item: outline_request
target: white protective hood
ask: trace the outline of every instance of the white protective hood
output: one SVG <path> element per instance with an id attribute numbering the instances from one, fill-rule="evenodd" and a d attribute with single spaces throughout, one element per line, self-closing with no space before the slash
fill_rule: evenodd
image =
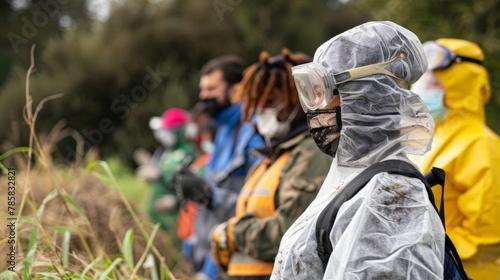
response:
<path id="1" fill-rule="evenodd" d="M 421 155 L 429 150 L 433 132 L 433 120 L 424 104 L 418 95 L 400 86 L 394 78 L 381 74 L 376 74 L 339 85 L 341 104 L 342 127 L 337 155 L 339 164 L 349 166 L 366 166 L 377 162 L 390 155 L 400 153 Z M 415 83 L 427 69 L 427 61 L 420 41 L 413 33 L 391 22 L 370 22 L 347 31 L 331 39 L 320 46 L 315 53 L 314 62 L 319 63 L 331 73 L 336 74 L 353 68 L 390 61 L 404 52 L 405 57 L 388 65 L 387 70 L 397 77 L 410 84 Z"/>

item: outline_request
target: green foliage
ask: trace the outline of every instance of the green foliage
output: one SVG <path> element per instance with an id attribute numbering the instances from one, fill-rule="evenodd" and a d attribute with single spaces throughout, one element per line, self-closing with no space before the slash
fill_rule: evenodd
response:
<path id="1" fill-rule="evenodd" d="M 36 192 L 48 191 L 44 188 L 51 188 L 50 193 L 39 198 L 35 201 L 29 198 L 28 203 L 31 207 L 33 215 L 20 209 L 16 225 L 20 228 L 29 229 L 29 231 L 18 231 L 16 245 L 19 255 L 15 274 L 8 271 L 0 272 L 0 279 L 35 279 L 170 279 L 172 274 L 164 262 L 160 263 L 153 255 L 160 256 L 155 244 L 159 229 L 158 225 L 151 228 L 142 222 L 124 196 L 120 197 L 127 206 L 125 210 L 134 216 L 134 224 L 127 223 L 127 229 L 121 240 L 117 240 L 119 244 L 119 252 L 112 254 L 106 254 L 102 250 L 106 244 L 99 244 L 96 249 L 97 236 L 102 234 L 94 231 L 89 239 L 88 230 L 97 226 L 81 206 L 82 201 L 77 202 L 69 195 L 61 194 L 67 192 L 52 185 L 48 186 L 42 182 L 46 179 L 43 174 L 37 174 L 36 178 Z M 106 162 L 96 161 L 90 163 L 87 167 L 87 171 L 108 182 L 111 186 L 102 185 L 103 188 L 115 188 L 120 195 L 118 185 L 121 179 L 112 173 L 111 169 Z M 76 214 L 71 217 L 79 219 L 69 226 L 48 226 L 46 221 L 57 221 L 64 224 L 71 223 L 63 212 Z M 21 194 L 28 191 L 27 186 L 35 183 L 23 184 L 16 185 Z M 52 176 L 55 169 L 43 168 Z M 72 239 L 71 235 L 79 235 L 79 240 Z M 92 204 L 97 202 L 88 200 L 83 204 Z M 138 251 L 138 243 L 146 245 Z M 140 234 L 136 236 L 134 228 L 139 229 Z M 0 250 L 3 244 L 6 240 L 0 240 Z M 74 175 L 74 170 L 65 171 Z M 63 210 L 54 212 L 54 207 Z M 112 204 L 110 210 L 118 205 Z M 2 160 L 7 159 L 4 153 Z M 111 214 L 101 212 L 101 215 Z M 140 254 L 140 258 L 133 257 Z M 85 183 L 81 181 L 77 185 Z M 52 183 L 54 178 L 49 179 Z"/>
<path id="2" fill-rule="evenodd" d="M 75 141 L 85 145 L 85 150 L 97 145 L 102 156 L 116 156 L 132 164 L 132 153 L 138 146 L 152 151 L 156 145 L 148 126 L 149 118 L 171 107 L 189 108 L 197 101 L 199 69 L 209 58 L 228 53 L 238 53 L 250 62 L 255 61 L 262 49 L 274 54 L 284 47 L 311 55 L 322 42 L 343 31 L 368 20 L 392 20 L 415 32 L 423 41 L 440 37 L 458 37 L 474 41 L 483 47 L 486 55 L 486 67 L 490 70 L 493 90 L 492 102 L 487 108 L 488 123 L 499 133 L 500 126 L 498 115 L 500 100 L 497 93 L 500 86 L 499 19 L 496 14 L 499 4 L 498 0 L 383 1 L 368 0 L 348 1 L 330 0 L 318 1 L 282 0 L 231 1 L 225 0 L 203 1 L 163 1 L 133 0 L 114 3 L 109 19 L 104 22 L 93 21 L 84 7 L 85 0 L 59 6 L 60 11 L 29 40 L 15 56 L 10 55 L 13 51 L 11 44 L 0 46 L 0 117 L 9 129 L 0 130 L 0 144 L 8 143 L 10 147 L 27 145 L 28 128 L 23 124 L 21 112 L 24 105 L 24 75 L 29 61 L 27 49 L 37 42 L 37 68 L 31 79 L 31 93 L 35 105 L 46 96 L 62 92 L 64 96 L 48 103 L 40 115 L 36 130 L 41 136 L 52 128 L 57 121 L 65 120 L 67 128 L 81 136 L 65 135 L 53 152 L 57 162 L 66 163 L 81 155 L 76 152 Z M 15 32 L 20 33 L 23 29 L 23 17 L 30 18 L 29 10 L 14 10 L 7 5 L 1 14 L 14 19 L 0 29 L 6 33 Z M 63 15 L 69 15 L 74 24 L 67 29 L 56 24 Z"/>
<path id="3" fill-rule="evenodd" d="M 141 179 L 136 176 L 134 171 L 129 166 L 125 164 L 118 158 L 114 157 L 106 160 L 111 172 L 115 177 L 117 181 L 117 186 L 119 191 L 124 193 L 125 196 L 132 201 L 137 205 L 144 205 L 148 193 L 151 187 L 145 181 Z"/>
<path id="4" fill-rule="evenodd" d="M 130 271 L 134 268 L 133 259 L 133 245 L 134 233 L 133 229 L 128 229 L 124 238 L 122 248 L 123 255 L 126 262 L 129 267 Z"/>
<path id="5" fill-rule="evenodd" d="M 41 57 L 37 71 L 32 77 L 31 93 L 35 103 L 53 93 L 64 92 L 64 97 L 50 102 L 40 116 L 36 131 L 48 131 L 59 119 L 64 119 L 69 127 L 80 133 L 87 149 L 91 146 L 98 146 L 103 156 L 115 154 L 129 161 L 134 150 L 141 146 L 151 151 L 157 144 L 153 139 L 147 124 L 151 116 L 160 114 L 169 107 L 190 108 L 197 99 L 198 70 L 209 58 L 228 53 L 238 53 L 251 62 L 256 60 L 261 49 L 276 53 L 283 47 L 313 54 L 315 47 L 327 38 L 362 21 L 362 14 L 353 12 L 344 7 L 337 11 L 328 9 L 324 2 L 316 1 L 309 3 L 302 1 L 246 1 L 218 15 L 215 5 L 217 1 L 157 1 L 137 0 L 115 5 L 109 19 L 103 23 L 95 23 L 89 28 L 72 27 L 59 36 L 47 36 L 42 49 L 38 48 L 37 57 Z M 0 91 L 0 118 L 11 121 L 19 126 L 20 135 L 17 140 L 4 131 L 0 132 L 0 143 L 7 140 L 15 144 L 24 143 L 28 131 L 20 123 L 20 112 L 25 103 L 21 97 L 24 91 L 24 68 L 22 64 L 15 64 L 9 79 Z M 65 138 L 58 145 L 55 155 L 63 161 L 72 159 L 75 152 L 75 139 Z M 136 90 L 144 86 L 144 79 L 152 74 L 151 69 L 159 75 L 159 83 L 144 93 Z"/>

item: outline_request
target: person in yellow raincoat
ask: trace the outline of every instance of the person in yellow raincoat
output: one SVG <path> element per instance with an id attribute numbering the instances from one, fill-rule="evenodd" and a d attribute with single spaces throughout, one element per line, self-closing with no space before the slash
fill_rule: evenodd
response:
<path id="1" fill-rule="evenodd" d="M 446 231 L 456 246 L 463 261 L 466 272 L 474 279 L 498 279 L 500 263 L 500 224 L 498 220 L 500 216 L 500 137 L 486 126 L 484 106 L 490 98 L 490 88 L 487 69 L 481 64 L 485 57 L 479 46 L 471 42 L 458 39 L 440 39 L 423 43 L 429 65 L 427 71 L 418 82 L 412 86 L 412 91 L 416 92 L 423 99 L 435 121 L 435 129 L 434 140 L 431 151 L 421 158 L 414 159 L 424 173 L 434 166 L 444 169 L 446 173 L 446 180 L 444 192 Z M 437 202 L 441 196 L 441 191 L 435 192 Z"/>

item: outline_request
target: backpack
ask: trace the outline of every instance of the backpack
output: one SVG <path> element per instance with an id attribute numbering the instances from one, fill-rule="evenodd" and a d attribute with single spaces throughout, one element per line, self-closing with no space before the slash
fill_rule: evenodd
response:
<path id="1" fill-rule="evenodd" d="M 437 209 L 431 187 L 437 184 L 441 185 L 444 193 L 444 181 L 445 173 L 442 169 L 434 168 L 424 176 L 413 165 L 401 160 L 389 160 L 377 163 L 367 168 L 346 185 L 332 200 L 323 210 L 319 216 L 316 225 L 317 252 L 323 264 L 323 269 L 326 269 L 328 261 L 333 249 L 329 236 L 339 210 L 343 203 L 355 196 L 371 179 L 375 175 L 382 172 L 397 174 L 419 179 L 424 183 L 429 199 L 440 217 L 444 228 L 445 227 L 443 195 L 441 197 L 440 210 Z M 451 239 L 446 234 L 445 239 L 445 249 L 444 272 L 443 279 L 448 280 L 465 280 L 469 279 L 464 269 L 459 255 Z"/>

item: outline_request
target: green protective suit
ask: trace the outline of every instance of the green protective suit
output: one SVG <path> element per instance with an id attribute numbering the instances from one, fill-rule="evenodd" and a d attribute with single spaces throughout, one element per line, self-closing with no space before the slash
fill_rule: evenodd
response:
<path id="1" fill-rule="evenodd" d="M 161 176 L 159 179 L 152 183 L 149 198 L 147 204 L 147 212 L 154 224 L 155 223 L 159 223 L 162 230 L 169 232 L 175 233 L 176 220 L 178 212 L 178 209 L 169 213 L 155 213 L 155 201 L 161 197 L 167 195 L 171 195 L 175 196 L 175 191 L 170 182 L 177 168 L 189 157 L 193 160 L 197 155 L 194 144 L 184 141 L 182 136 L 184 131 L 182 128 L 178 133 L 178 141 L 175 147 L 164 155 L 159 163 L 159 167 L 161 171 Z"/>

